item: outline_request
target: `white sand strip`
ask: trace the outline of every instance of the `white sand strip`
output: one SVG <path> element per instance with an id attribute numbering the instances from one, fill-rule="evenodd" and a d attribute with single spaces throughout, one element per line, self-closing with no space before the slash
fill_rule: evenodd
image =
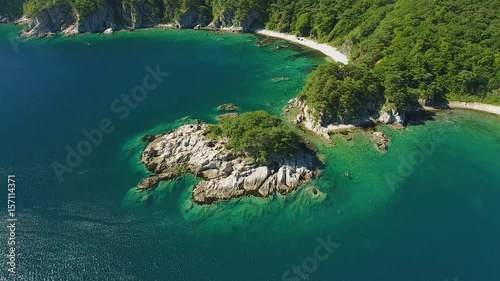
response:
<path id="1" fill-rule="evenodd" d="M 500 106 L 485 104 L 473 102 L 470 103 L 466 102 L 462 102 L 452 101 L 448 103 L 448 106 L 453 109 L 469 109 L 486 112 L 498 115 L 500 115 Z"/>
<path id="2" fill-rule="evenodd" d="M 336 61 L 344 64 L 348 64 L 348 60 L 346 56 L 340 52 L 335 48 L 327 44 L 321 44 L 311 40 L 287 34 L 277 32 L 264 29 L 260 29 L 255 31 L 255 33 L 263 35 L 282 39 L 308 47 L 316 50 L 321 52 Z"/>

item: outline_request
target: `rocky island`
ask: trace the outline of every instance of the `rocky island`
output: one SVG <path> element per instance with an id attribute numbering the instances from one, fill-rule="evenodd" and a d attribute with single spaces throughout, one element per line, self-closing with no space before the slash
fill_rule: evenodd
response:
<path id="1" fill-rule="evenodd" d="M 141 161 L 153 175 L 147 177 L 137 186 L 140 190 L 155 188 L 160 181 L 173 179 L 185 173 L 193 174 L 203 180 L 193 187 L 192 197 L 193 201 L 199 204 L 208 204 L 218 200 L 224 200 L 249 195 L 264 197 L 272 195 L 276 193 L 287 194 L 318 176 L 318 169 L 322 164 L 313 151 L 305 146 L 300 138 L 276 117 L 271 116 L 263 111 L 259 111 L 251 113 L 246 113 L 234 118 L 225 118 L 217 125 L 200 124 L 186 125 L 182 126 L 176 130 L 155 136 L 148 136 L 143 140 L 150 141 L 141 156 Z M 248 130 L 249 125 L 254 128 Z M 279 138 L 281 141 L 272 138 Z"/>

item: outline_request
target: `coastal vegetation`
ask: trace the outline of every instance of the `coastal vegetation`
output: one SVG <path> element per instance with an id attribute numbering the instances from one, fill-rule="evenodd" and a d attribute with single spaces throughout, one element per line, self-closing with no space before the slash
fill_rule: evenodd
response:
<path id="1" fill-rule="evenodd" d="M 356 4 L 340 13 L 331 13 L 338 18 L 330 22 L 335 23 L 333 28 L 325 30 L 322 13 L 311 13 L 305 34 L 299 29 L 304 27 L 298 19 L 287 24 L 283 22 L 270 22 L 270 27 L 286 28 L 289 24 L 291 32 L 298 32 L 302 35 L 309 34 L 321 40 L 344 46 L 351 45 L 350 56 L 352 64 L 358 66 L 358 76 L 367 77 L 360 72 L 368 70 L 373 76 L 372 82 L 380 87 L 388 105 L 400 109 L 423 102 L 442 101 L 447 99 L 471 101 L 480 101 L 500 105 L 500 57 L 498 51 L 500 47 L 500 19 L 498 15 L 499 1 L 411 1 L 401 0 L 399 1 L 374 1 L 370 4 L 359 1 L 349 1 Z M 310 76 L 308 84 L 302 94 L 309 100 L 321 95 L 325 90 L 321 85 L 313 86 L 318 81 L 329 81 L 334 75 L 342 75 L 343 67 L 327 66 L 316 69 Z M 345 114 L 345 103 L 340 103 L 334 97 L 311 105 L 322 111 L 325 106 L 329 107 L 327 114 L 332 117 Z M 378 97 L 379 92 L 364 91 L 368 94 L 361 98 L 362 103 L 369 105 L 372 100 Z M 295 15 L 310 9 L 305 4 L 296 6 Z M 355 95 L 356 90 L 344 92 L 340 95 L 346 100 Z M 359 111 L 358 103 L 352 103 L 348 111 L 353 114 Z M 333 10 L 337 6 L 326 5 Z M 328 104 L 338 104 L 333 108 Z M 336 97 L 338 93 L 329 95 Z M 329 78 L 319 78 L 325 75 Z M 326 67 L 332 71 L 325 71 Z"/>
<path id="2" fill-rule="evenodd" d="M 299 136 L 279 118 L 261 110 L 253 112 L 245 113 L 235 117 L 225 118 L 221 119 L 218 124 L 209 126 L 206 132 L 207 136 L 216 139 L 222 137 L 227 138 L 226 148 L 242 153 L 258 161 L 268 161 L 272 155 L 283 155 L 288 156 L 300 150 L 303 145 Z"/>
<path id="3" fill-rule="evenodd" d="M 337 122 L 347 122 L 350 120 L 355 120 L 363 116 L 375 113 L 384 103 L 384 99 L 382 89 L 376 78 L 367 67 L 354 64 L 344 65 L 340 64 L 328 63 L 319 66 L 316 70 L 311 73 L 305 86 L 299 97 L 305 99 L 308 105 L 314 109 L 313 116 L 319 120 L 321 114 L 322 122 L 330 123 Z"/>

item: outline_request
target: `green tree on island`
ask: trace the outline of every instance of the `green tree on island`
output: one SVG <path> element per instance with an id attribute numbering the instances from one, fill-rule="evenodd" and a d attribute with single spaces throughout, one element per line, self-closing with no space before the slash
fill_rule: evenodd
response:
<path id="1" fill-rule="evenodd" d="M 299 136 L 279 118 L 261 110 L 242 114 L 236 117 L 228 118 L 224 118 L 216 125 L 210 126 L 206 133 L 209 136 L 215 138 L 224 137 L 228 138 L 227 148 L 244 154 L 258 161 L 267 161 L 273 154 L 287 156 L 292 154 L 298 151 L 304 147 Z"/>

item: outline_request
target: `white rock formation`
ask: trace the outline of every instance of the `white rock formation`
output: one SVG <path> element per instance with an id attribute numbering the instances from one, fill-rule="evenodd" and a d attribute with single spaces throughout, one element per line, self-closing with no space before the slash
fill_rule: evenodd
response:
<path id="1" fill-rule="evenodd" d="M 153 188 L 162 180 L 172 179 L 183 173 L 191 173 L 205 180 L 194 186 L 192 197 L 196 203 L 205 204 L 218 200 L 224 200 L 249 194 L 257 196 L 268 196 L 273 194 L 277 191 L 283 194 L 287 194 L 302 184 L 316 177 L 316 169 L 320 162 L 312 151 L 306 150 L 290 157 L 275 156 L 267 163 L 252 163 L 243 156 L 225 148 L 225 139 L 215 140 L 206 137 L 204 133 L 208 125 L 185 125 L 174 131 L 158 136 L 150 142 L 142 154 L 141 159 L 149 171 L 154 172 L 154 176 L 149 176 L 138 185 L 139 189 Z"/>

